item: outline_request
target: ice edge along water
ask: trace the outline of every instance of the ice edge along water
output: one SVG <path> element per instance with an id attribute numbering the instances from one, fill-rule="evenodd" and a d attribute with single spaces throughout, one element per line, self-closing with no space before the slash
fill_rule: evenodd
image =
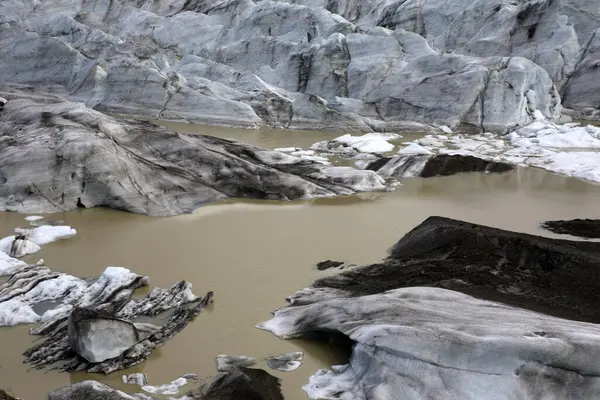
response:
<path id="1" fill-rule="evenodd" d="M 410 287 L 377 294 L 348 298 L 339 290 L 304 290 L 297 294 L 306 303 L 278 310 L 272 319 L 256 326 L 285 339 L 316 331 L 338 331 L 347 336 L 355 343 L 349 365 L 318 371 L 303 388 L 311 399 L 327 399 L 358 400 L 397 398 L 398 388 L 402 388 L 402 400 L 420 400 L 424 398 L 459 398 L 463 400 L 508 400 L 542 398 L 550 400 L 569 400 L 600 397 L 600 369 L 595 361 L 600 349 L 600 326 L 593 324 L 561 319 L 476 298 L 446 289 L 430 287 Z"/>
<path id="2" fill-rule="evenodd" d="M 542 113 L 535 113 L 537 120 L 531 124 L 501 136 L 487 132 L 470 135 L 452 132 L 449 128 L 443 126 L 442 134 L 430 134 L 411 142 L 403 142 L 404 146 L 398 150 L 397 154 L 406 157 L 415 155 L 430 156 L 437 154 L 460 155 L 468 155 L 495 162 L 502 162 L 522 166 L 536 167 L 560 174 L 591 181 L 600 182 L 600 127 L 575 123 L 556 124 L 543 118 Z M 359 168 L 363 168 L 373 160 L 383 153 L 388 153 L 394 149 L 394 145 L 388 141 L 398 139 L 398 136 L 374 133 L 361 136 L 345 135 L 330 141 L 324 141 L 313 144 L 310 148 L 321 153 L 357 159 L 356 164 Z M 419 172 L 413 168 L 405 177 L 418 176 Z M 281 150 L 303 152 L 299 148 Z M 425 163 L 420 163 L 420 168 L 424 167 Z"/>

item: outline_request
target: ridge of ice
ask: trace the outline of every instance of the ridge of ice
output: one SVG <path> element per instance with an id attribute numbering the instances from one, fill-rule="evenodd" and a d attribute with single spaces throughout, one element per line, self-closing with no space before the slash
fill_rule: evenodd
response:
<path id="1" fill-rule="evenodd" d="M 584 126 L 577 123 L 556 124 L 544 119 L 538 119 L 529 125 L 513 131 L 502 137 L 487 133 L 472 135 L 455 134 L 449 135 L 429 135 L 409 143 L 407 147 L 400 150 L 398 154 L 420 154 L 408 152 L 424 149 L 434 154 L 468 155 L 496 162 L 506 162 L 516 165 L 542 168 L 548 171 L 591 181 L 600 182 L 600 127 L 590 125 Z M 400 162 L 394 165 L 399 167 Z"/>

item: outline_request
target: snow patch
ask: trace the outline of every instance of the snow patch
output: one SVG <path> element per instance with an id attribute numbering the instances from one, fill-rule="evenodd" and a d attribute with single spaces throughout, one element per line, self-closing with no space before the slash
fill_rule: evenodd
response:
<path id="1" fill-rule="evenodd" d="M 433 152 L 416 143 L 414 143 L 398 151 L 398 154 L 433 154 Z"/>

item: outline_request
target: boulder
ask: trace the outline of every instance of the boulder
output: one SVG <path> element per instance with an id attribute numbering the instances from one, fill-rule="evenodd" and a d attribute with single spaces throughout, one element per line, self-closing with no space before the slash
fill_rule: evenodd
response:
<path id="1" fill-rule="evenodd" d="M 600 220 L 588 219 L 574 219 L 576 220 L 561 221 L 563 220 L 555 221 L 547 221 L 541 224 L 541 227 L 555 233 L 575 236 L 585 238 L 596 239 L 600 238 Z"/>
<path id="2" fill-rule="evenodd" d="M 140 341 L 140 335 L 133 323 L 113 317 L 110 315 L 88 309 L 76 308 L 69 317 L 68 322 L 68 336 L 71 349 L 91 363 L 96 363 L 120 356 L 120 355 Z"/>
<path id="3" fill-rule="evenodd" d="M 183 135 L 146 122 L 117 120 L 79 104 L 48 96 L 32 96 L 22 93 L 7 95 L 10 99 L 0 117 L 0 152 L 4 155 L 0 161 L 0 210 L 26 212 L 54 212 L 103 206 L 149 215 L 172 215 L 188 213 L 209 202 L 230 197 L 287 200 L 328 197 L 385 189 L 383 178 L 370 171 L 362 171 L 347 167 L 336 167 L 274 151 L 267 150 L 232 140 L 200 135 Z"/>

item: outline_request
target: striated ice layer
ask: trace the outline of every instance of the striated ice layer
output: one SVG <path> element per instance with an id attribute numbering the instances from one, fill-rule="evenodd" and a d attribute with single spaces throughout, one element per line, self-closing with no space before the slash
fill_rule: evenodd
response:
<path id="1" fill-rule="evenodd" d="M 329 371 L 318 371 L 304 388 L 310 398 L 354 400 L 385 399 L 420 400 L 424 399 L 501 400 L 535 399 L 560 400 L 592 399 L 600 397 L 600 365 L 595 361 L 600 354 L 600 327 L 594 324 L 565 320 L 476 298 L 446 289 L 426 287 L 415 287 L 393 290 L 379 294 L 349 298 L 326 299 L 309 304 L 285 308 L 276 312 L 274 318 L 258 326 L 283 338 L 296 337 L 313 331 L 336 331 L 345 334 L 355 343 L 349 365 Z"/>

